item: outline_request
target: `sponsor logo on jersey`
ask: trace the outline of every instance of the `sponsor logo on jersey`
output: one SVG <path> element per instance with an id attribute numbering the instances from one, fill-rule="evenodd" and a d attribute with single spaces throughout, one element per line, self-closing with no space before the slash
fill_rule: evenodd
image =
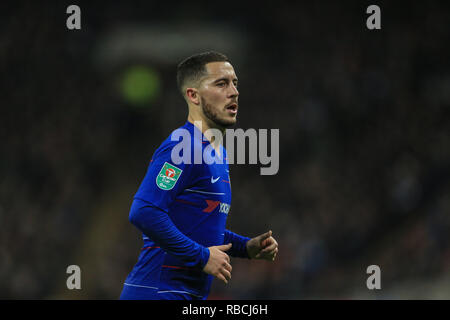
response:
<path id="1" fill-rule="evenodd" d="M 227 214 L 229 213 L 230 205 L 226 203 L 220 203 L 220 205 L 219 212 Z"/>
<path id="2" fill-rule="evenodd" d="M 227 214 L 229 213 L 230 205 L 226 203 L 223 203 L 219 201 L 209 200 L 205 200 L 207 204 L 207 206 L 203 211 L 203 212 L 210 213 L 213 211 L 218 207 L 219 207 L 219 212 L 222 213 Z"/>

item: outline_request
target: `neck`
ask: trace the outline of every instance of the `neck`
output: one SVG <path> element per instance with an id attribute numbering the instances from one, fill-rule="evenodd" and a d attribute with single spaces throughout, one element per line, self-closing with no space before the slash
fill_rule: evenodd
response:
<path id="1" fill-rule="evenodd" d="M 190 112 L 187 121 L 191 123 L 199 129 L 215 148 L 219 146 L 220 145 L 220 141 L 216 140 L 214 136 L 214 135 L 205 134 L 206 131 L 210 129 L 216 129 L 220 131 L 223 138 L 223 136 L 225 132 L 225 128 L 219 126 L 209 119 L 202 115 L 196 115 Z"/>

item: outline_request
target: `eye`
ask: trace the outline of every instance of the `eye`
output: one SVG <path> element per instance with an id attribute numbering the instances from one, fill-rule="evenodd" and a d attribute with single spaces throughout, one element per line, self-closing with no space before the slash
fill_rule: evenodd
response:
<path id="1" fill-rule="evenodd" d="M 219 82 L 217 85 L 217 86 L 222 87 L 226 86 L 225 85 L 225 82 Z"/>

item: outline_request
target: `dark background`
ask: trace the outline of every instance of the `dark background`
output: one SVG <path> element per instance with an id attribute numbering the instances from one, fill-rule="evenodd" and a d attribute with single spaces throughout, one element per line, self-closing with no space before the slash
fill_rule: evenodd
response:
<path id="1" fill-rule="evenodd" d="M 450 299 L 450 264 L 450 40 L 450 9 L 446 1 L 394 2 L 321 1 L 290 3 L 190 2 L 184 4 L 168 1 L 82 1 L 26 2 L 1 3 L 0 66 L 2 80 L 0 114 L 0 299 L 118 299 L 125 278 L 137 259 L 141 247 L 140 233 L 128 222 L 128 209 L 154 151 L 172 130 L 186 122 L 187 106 L 177 91 L 175 77 L 177 63 L 188 55 L 213 49 L 228 54 L 239 78 L 240 106 L 237 128 L 280 129 L 280 169 L 276 176 L 260 176 L 259 165 L 231 165 L 233 197 L 227 228 L 252 237 L 271 229 L 280 246 L 276 263 L 233 259 L 233 279 L 228 286 L 215 280 L 210 299 L 400 299 Z M 66 289 L 66 268 L 74 263 L 82 269 L 82 291 Z M 381 6 L 381 30 L 366 29 L 367 8 L 371 3 Z M 72 3 L 81 7 L 81 30 L 66 29 L 67 7 Z M 367 290 L 367 266 L 380 265 L 382 290 Z"/>

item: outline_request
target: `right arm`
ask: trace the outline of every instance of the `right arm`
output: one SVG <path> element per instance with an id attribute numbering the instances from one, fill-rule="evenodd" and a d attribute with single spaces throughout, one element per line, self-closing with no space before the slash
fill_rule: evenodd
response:
<path id="1" fill-rule="evenodd" d="M 129 221 L 143 233 L 151 239 L 165 251 L 181 259 L 190 267 L 198 267 L 202 269 L 207 264 L 210 254 L 208 249 L 192 240 L 181 233 L 168 216 L 166 212 L 142 200 L 136 199 L 132 204 L 129 216 Z"/>
<path id="2" fill-rule="evenodd" d="M 207 248 L 199 244 L 182 234 L 164 211 L 141 200 L 138 199 L 133 201 L 129 217 L 130 222 L 167 252 L 183 260 L 188 266 L 201 268 L 204 272 L 210 274 L 227 283 L 231 278 L 231 274 L 232 268 L 230 264 L 230 257 L 224 252 L 231 248 L 231 244 L 218 246 L 214 246 Z"/>

